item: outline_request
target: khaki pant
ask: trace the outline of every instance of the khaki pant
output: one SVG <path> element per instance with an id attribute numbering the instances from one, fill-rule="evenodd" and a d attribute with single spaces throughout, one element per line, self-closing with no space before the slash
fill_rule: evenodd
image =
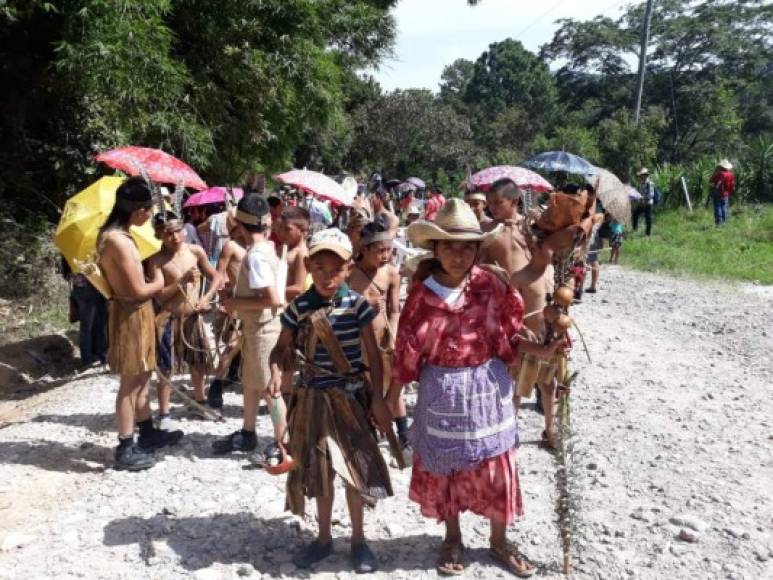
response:
<path id="1" fill-rule="evenodd" d="M 249 321 L 243 322 L 240 378 L 244 389 L 253 389 L 260 393 L 266 388 L 270 380 L 271 374 L 269 359 L 270 354 L 277 342 L 281 330 L 280 317 L 276 316 L 271 321 L 260 324 Z"/>

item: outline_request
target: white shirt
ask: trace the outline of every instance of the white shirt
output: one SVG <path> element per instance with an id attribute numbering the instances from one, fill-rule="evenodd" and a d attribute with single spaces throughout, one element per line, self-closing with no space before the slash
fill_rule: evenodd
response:
<path id="1" fill-rule="evenodd" d="M 273 286 L 275 282 L 273 272 L 271 266 L 267 260 L 257 252 L 247 253 L 246 258 L 248 262 L 248 281 L 250 289 L 256 290 Z"/>
<path id="2" fill-rule="evenodd" d="M 461 298 L 465 284 L 463 283 L 459 286 L 455 288 L 450 288 L 439 283 L 433 276 L 429 276 L 424 280 L 423 284 L 429 289 L 439 296 L 447 305 L 454 305 Z"/>

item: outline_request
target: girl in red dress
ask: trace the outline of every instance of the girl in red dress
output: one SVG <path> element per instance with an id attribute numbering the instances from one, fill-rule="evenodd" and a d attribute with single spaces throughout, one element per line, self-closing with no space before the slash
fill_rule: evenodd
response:
<path id="1" fill-rule="evenodd" d="M 428 277 L 413 286 L 401 315 L 394 357 L 393 386 L 387 397 L 391 407 L 397 402 L 403 384 L 419 381 L 418 399 L 410 436 L 415 451 L 409 497 L 419 504 L 423 515 L 445 522 L 447 532 L 438 557 L 438 573 L 455 576 L 464 572 L 462 539 L 459 521 L 460 512 L 469 510 L 491 521 L 490 549 L 492 556 L 518 577 L 530 577 L 536 570 L 506 538 L 506 529 L 523 510 L 516 463 L 517 427 L 512 400 L 513 390 L 507 367 L 515 364 L 519 350 L 548 358 L 564 343 L 560 340 L 543 347 L 519 337 L 523 314 L 523 302 L 517 291 L 493 272 L 475 265 L 481 242 L 499 233 L 499 229 L 484 235 L 472 210 L 461 200 L 451 199 L 440 209 L 434 223 L 419 221 L 407 228 L 410 240 L 417 246 L 434 251 Z"/>

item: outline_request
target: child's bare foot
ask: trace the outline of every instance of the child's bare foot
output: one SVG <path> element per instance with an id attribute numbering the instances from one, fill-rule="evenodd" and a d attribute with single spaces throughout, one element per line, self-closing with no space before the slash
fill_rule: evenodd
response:
<path id="1" fill-rule="evenodd" d="M 440 550 L 436 568 L 439 574 L 448 576 L 453 575 L 459 575 L 463 574 L 465 569 L 462 556 L 464 547 L 460 540 L 452 540 L 446 539 L 442 544 Z"/>

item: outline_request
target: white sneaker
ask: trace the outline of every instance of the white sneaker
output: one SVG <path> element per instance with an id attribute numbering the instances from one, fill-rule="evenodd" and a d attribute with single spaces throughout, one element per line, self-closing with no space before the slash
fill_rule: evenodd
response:
<path id="1" fill-rule="evenodd" d="M 170 415 L 166 415 L 164 416 L 158 416 L 156 421 L 158 430 L 159 429 L 168 431 L 173 429 L 174 423 Z"/>

